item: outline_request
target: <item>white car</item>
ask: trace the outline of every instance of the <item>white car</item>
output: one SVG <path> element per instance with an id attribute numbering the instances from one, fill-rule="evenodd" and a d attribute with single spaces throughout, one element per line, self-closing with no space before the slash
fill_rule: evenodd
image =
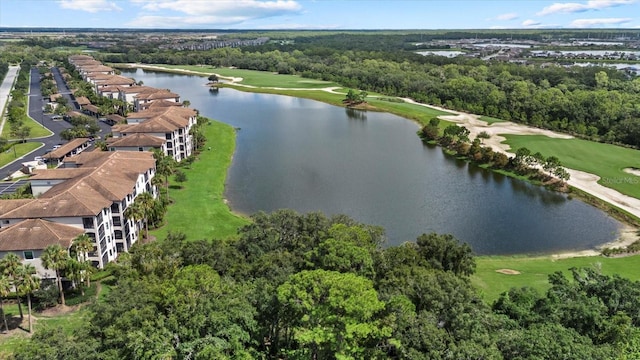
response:
<path id="1" fill-rule="evenodd" d="M 45 159 L 44 158 L 40 156 L 36 156 L 35 158 L 34 156 L 34 161 L 43 162 L 45 162 Z"/>

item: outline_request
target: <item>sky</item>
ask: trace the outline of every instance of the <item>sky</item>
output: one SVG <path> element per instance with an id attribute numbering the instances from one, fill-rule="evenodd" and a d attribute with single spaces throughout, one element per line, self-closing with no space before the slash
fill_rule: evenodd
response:
<path id="1" fill-rule="evenodd" d="M 0 0 L 0 27 L 120 28 L 179 29 L 251 29 L 255 30 L 278 29 L 342 30 L 354 29 L 505 29 L 563 28 L 640 28 L 640 0 L 596 0 L 574 1 L 511 0 L 236 0 Z"/>

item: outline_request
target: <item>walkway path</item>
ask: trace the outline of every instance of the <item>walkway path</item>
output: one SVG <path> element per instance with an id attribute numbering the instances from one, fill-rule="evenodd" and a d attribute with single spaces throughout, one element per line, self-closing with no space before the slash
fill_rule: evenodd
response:
<path id="1" fill-rule="evenodd" d="M 10 93 L 13 87 L 14 82 L 17 76 L 17 74 L 20 68 L 19 66 L 10 66 L 6 75 L 3 81 L 0 85 L 0 112 L 4 113 L 4 110 L 8 104 Z M 2 132 L 6 119 L 3 115 L 0 120 L 0 135 Z"/>

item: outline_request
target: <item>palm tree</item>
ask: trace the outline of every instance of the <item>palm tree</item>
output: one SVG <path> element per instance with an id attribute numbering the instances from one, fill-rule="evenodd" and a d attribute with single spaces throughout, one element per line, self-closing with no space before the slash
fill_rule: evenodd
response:
<path id="1" fill-rule="evenodd" d="M 11 292 L 11 290 L 12 286 L 10 280 L 7 276 L 3 275 L 0 275 L 0 311 L 2 311 L 3 320 L 5 332 L 8 331 L 8 326 L 3 306 L 4 300 Z"/>
<path id="2" fill-rule="evenodd" d="M 63 270 L 67 265 L 69 257 L 68 251 L 58 244 L 50 245 L 45 248 L 41 256 L 41 260 L 43 265 L 45 269 L 51 269 L 55 271 L 57 280 L 58 288 L 60 293 L 61 303 L 64 307 L 66 305 L 62 285 L 62 281 L 60 273 L 60 270 Z"/>
<path id="3" fill-rule="evenodd" d="M 93 243 L 90 237 L 85 233 L 82 234 L 73 239 L 73 247 L 75 251 L 78 255 L 82 254 L 80 262 L 82 263 L 84 270 L 84 274 L 86 278 L 86 286 L 89 287 L 90 285 L 89 270 L 92 269 L 88 264 L 88 259 L 87 253 L 93 249 Z"/>
<path id="4" fill-rule="evenodd" d="M 169 176 L 173 174 L 177 165 L 176 161 L 173 157 L 165 155 L 161 150 L 155 150 L 153 155 L 156 161 L 156 171 L 157 175 L 160 175 L 164 177 L 167 194 L 168 196 Z"/>
<path id="5" fill-rule="evenodd" d="M 14 253 L 8 253 L 0 262 L 0 267 L 4 275 L 8 277 L 10 282 L 12 286 L 16 286 L 16 281 L 19 269 L 22 265 L 22 261 L 20 257 Z M 21 319 L 25 318 L 24 317 L 21 305 L 21 300 L 20 296 L 16 292 L 18 303 L 19 311 Z"/>
<path id="6" fill-rule="evenodd" d="M 82 285 L 82 277 L 84 272 L 84 268 L 83 263 L 71 257 L 68 261 L 66 268 L 66 272 L 67 276 L 73 280 L 73 285 L 79 287 L 81 291 L 81 295 L 84 296 L 84 288 Z"/>
<path id="7" fill-rule="evenodd" d="M 134 211 L 140 211 L 142 216 L 142 220 L 144 221 L 145 229 L 145 238 L 148 239 L 148 220 L 149 216 L 153 210 L 155 204 L 155 200 L 151 194 L 147 192 L 143 192 L 135 198 L 134 202 L 127 210 L 132 206 L 136 206 L 138 209 Z M 125 209 L 125 216 L 127 216 L 126 213 L 127 211 Z"/>
<path id="8" fill-rule="evenodd" d="M 31 294 L 40 287 L 41 281 L 36 275 L 35 277 L 36 271 L 35 267 L 31 264 L 25 264 L 18 270 L 19 277 L 18 282 L 16 288 L 17 292 L 21 294 L 26 294 L 28 302 L 28 313 L 29 333 L 33 332 L 32 331 L 32 317 Z"/>
<path id="9" fill-rule="evenodd" d="M 144 212 L 139 202 L 134 202 L 127 207 L 124 212 L 125 219 L 126 218 L 134 221 L 134 223 L 137 223 L 144 219 Z"/>

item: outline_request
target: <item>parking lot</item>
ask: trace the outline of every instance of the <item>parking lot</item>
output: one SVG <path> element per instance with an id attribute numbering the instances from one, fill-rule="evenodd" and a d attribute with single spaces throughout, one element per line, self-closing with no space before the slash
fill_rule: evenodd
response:
<path id="1" fill-rule="evenodd" d="M 19 180 L 12 182 L 0 182 L 0 196 L 7 194 L 11 194 L 17 191 L 19 188 L 28 183 L 28 181 L 23 179 L 24 180 Z"/>

